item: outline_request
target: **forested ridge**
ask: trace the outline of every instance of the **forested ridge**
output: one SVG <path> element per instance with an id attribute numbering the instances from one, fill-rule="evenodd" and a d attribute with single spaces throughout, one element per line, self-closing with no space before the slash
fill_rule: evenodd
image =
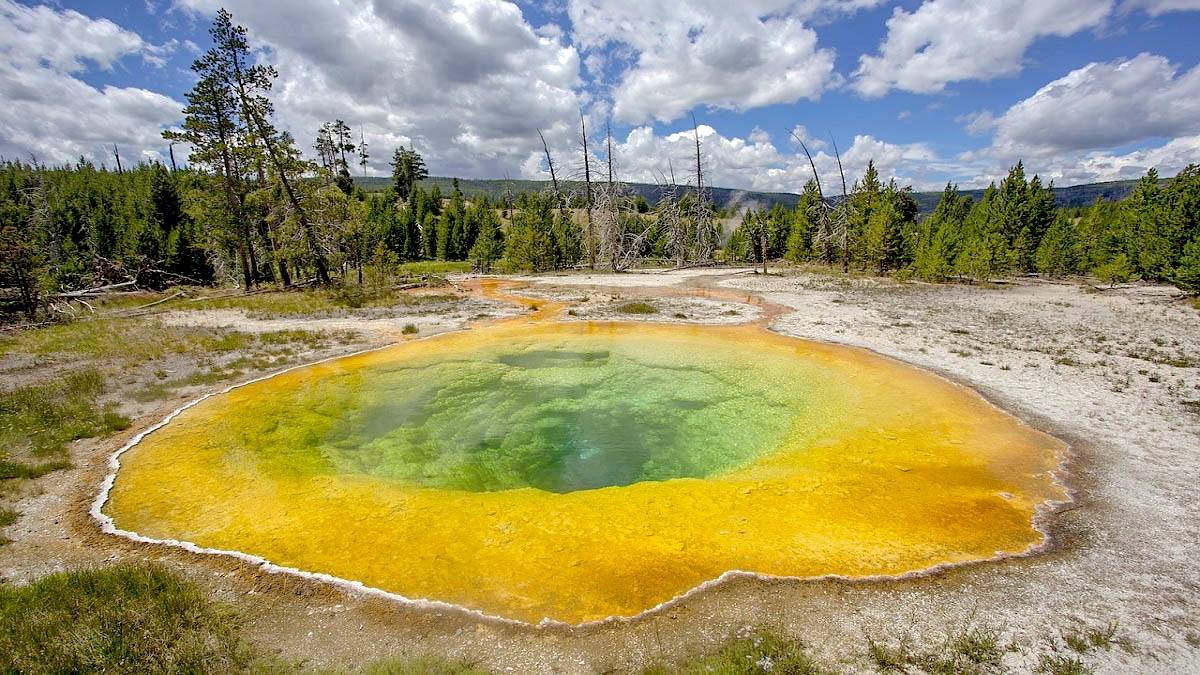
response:
<path id="1" fill-rule="evenodd" d="M 35 316 L 54 298 L 75 290 L 122 283 L 157 289 L 174 284 L 233 284 L 249 289 L 259 284 L 364 283 L 364 269 L 381 279 L 403 262 L 426 260 L 470 261 L 476 271 L 551 270 L 581 265 L 619 271 L 649 260 L 676 265 L 756 262 L 779 259 L 930 280 L 986 280 L 1009 273 L 1090 274 L 1110 282 L 1139 279 L 1174 283 L 1188 291 L 1200 289 L 1200 167 L 1192 165 L 1164 184 L 1152 169 L 1123 201 L 1066 209 L 1056 207 L 1052 189 L 1017 163 L 1005 179 L 973 199 L 948 184 L 932 213 L 921 219 L 912 188 L 883 182 L 873 163 L 851 185 L 814 174 L 794 205 L 729 214 L 716 207 L 703 173 L 703 147 L 696 133 L 694 169 L 681 183 L 664 177 L 653 205 L 613 174 L 611 135 L 592 140 L 581 116 L 582 175 L 559 181 L 560 166 L 546 146 L 545 164 L 552 178 L 547 189 L 468 197 L 458 185 L 421 187 L 429 175 L 422 158 L 412 147 L 391 149 L 393 173 L 386 189 L 368 192 L 353 184 L 351 165 L 367 166 L 368 148 L 341 119 L 322 125 L 308 155 L 288 132 L 275 129 L 270 95 L 275 73 L 248 44 L 246 32 L 222 9 L 210 30 L 214 45 L 192 65 L 199 80 L 187 96 L 183 127 L 163 133 L 167 142 L 191 148 L 187 168 L 150 163 L 112 169 L 81 159 L 73 166 L 52 167 L 13 159 L 0 164 L 0 300 L 5 310 Z M 730 217 L 741 218 L 733 229 L 721 226 Z"/>
<path id="2" fill-rule="evenodd" d="M 726 246 L 727 261 L 762 262 L 761 241 L 765 235 L 768 259 L 784 258 L 796 262 L 818 261 L 883 274 L 890 273 L 932 281 L 959 279 L 980 281 L 1011 273 L 1038 273 L 1054 276 L 1089 274 L 1111 283 L 1139 279 L 1172 283 L 1192 292 L 1200 288 L 1200 165 L 1191 165 L 1164 184 L 1152 168 L 1126 199 L 1116 202 L 1099 199 L 1088 207 L 1056 209 L 1051 189 L 1036 176 L 1029 178 L 1019 161 L 1004 180 L 985 189 L 978 200 L 961 194 L 956 186 L 948 184 L 931 215 L 918 220 L 911 190 L 897 187 L 894 182 L 883 186 L 872 164 L 863 178 L 855 184 L 845 202 L 832 208 L 844 210 L 846 224 L 842 233 L 823 232 L 816 182 L 810 182 L 795 209 L 781 208 L 747 213 Z"/>

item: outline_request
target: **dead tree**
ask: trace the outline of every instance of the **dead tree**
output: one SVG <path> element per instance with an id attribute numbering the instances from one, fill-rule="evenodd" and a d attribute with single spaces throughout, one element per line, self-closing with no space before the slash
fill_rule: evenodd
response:
<path id="1" fill-rule="evenodd" d="M 537 131 L 542 143 L 550 175 L 555 203 L 557 208 L 562 216 L 564 208 L 553 160 L 547 143 L 539 127 Z"/>
<path id="2" fill-rule="evenodd" d="M 842 199 L 838 206 L 837 215 L 834 222 L 841 241 L 842 251 L 842 265 L 844 274 L 849 273 L 850 257 L 849 237 L 850 233 L 850 212 L 851 206 L 849 202 L 844 171 L 835 140 L 831 139 L 837 159 L 842 187 Z"/>
<path id="3" fill-rule="evenodd" d="M 611 272 L 618 272 L 624 258 L 622 225 L 621 218 L 622 197 L 614 182 L 614 168 L 610 125 L 606 125 L 606 146 L 607 182 L 600 191 L 597 207 L 600 217 L 599 227 L 600 235 L 601 256 L 609 260 Z"/>
<path id="4" fill-rule="evenodd" d="M 639 232 L 626 232 L 626 222 L 635 210 L 630 197 L 622 183 L 616 179 L 615 156 L 612 144 L 611 126 L 606 126 L 606 145 L 607 181 L 596 190 L 597 229 L 599 233 L 600 257 L 608 261 L 611 272 L 625 271 L 639 260 L 643 246 L 653 230 L 653 223 L 643 226 Z"/>
<path id="5" fill-rule="evenodd" d="M 117 172 L 122 175 L 123 172 L 123 168 L 119 152 L 118 146 L 114 143 L 113 147 L 115 159 L 117 167 Z"/>
<path id="6" fill-rule="evenodd" d="M 581 135 L 583 152 L 585 187 L 585 201 L 587 228 L 587 243 L 589 262 L 589 269 L 594 270 L 596 257 L 596 244 L 594 235 L 593 212 L 593 198 L 590 169 L 590 162 L 585 118 L 581 109 L 580 113 L 581 125 Z"/>
<path id="7" fill-rule="evenodd" d="M 835 218 L 832 207 L 824 196 L 822 186 L 814 160 L 804 141 L 793 131 L 791 136 L 801 147 L 809 161 L 818 193 L 819 201 L 811 207 L 814 212 L 806 215 L 813 218 L 817 227 L 813 237 L 814 243 L 820 243 L 822 250 L 822 262 L 827 265 L 832 265 L 833 259 L 833 253 L 832 249 L 835 236 L 833 222 Z"/>
<path id="8" fill-rule="evenodd" d="M 169 155 L 171 166 L 172 173 L 178 170 L 177 169 L 176 162 L 173 150 L 174 143 L 170 143 L 168 147 Z"/>
<path id="9" fill-rule="evenodd" d="M 660 198 L 656 206 L 657 224 L 666 237 L 668 249 L 675 259 L 676 268 L 683 268 L 689 243 L 686 218 L 681 201 L 678 186 L 670 159 L 668 157 L 668 165 L 670 172 L 669 183 L 667 176 L 660 173 Z"/>
<path id="10" fill-rule="evenodd" d="M 692 114 L 695 145 L 696 188 L 692 214 L 695 231 L 694 247 L 692 252 L 695 262 L 706 262 L 711 259 L 712 251 L 712 215 L 709 201 L 704 186 L 703 178 L 701 146 L 695 114 Z"/>

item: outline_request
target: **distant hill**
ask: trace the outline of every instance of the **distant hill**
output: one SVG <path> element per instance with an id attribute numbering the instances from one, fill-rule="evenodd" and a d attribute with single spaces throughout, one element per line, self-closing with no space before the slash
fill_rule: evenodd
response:
<path id="1" fill-rule="evenodd" d="M 1099 199 L 1114 201 L 1123 199 L 1131 192 L 1137 180 L 1127 180 L 1054 188 L 1055 199 L 1058 206 L 1067 208 L 1089 205 Z M 799 200 L 799 194 L 742 190 L 727 188 L 711 188 L 712 199 L 718 208 L 769 208 L 777 204 L 793 208 Z M 490 179 L 459 179 L 460 187 L 467 196 L 484 195 L 499 200 L 507 191 L 513 194 L 548 189 L 550 181 Z M 627 183 L 628 188 L 635 194 L 644 197 L 651 205 L 656 204 L 661 196 L 661 187 L 655 184 Z M 941 196 L 941 191 L 914 193 L 920 216 L 926 215 L 934 209 Z M 384 190 L 391 185 L 391 179 L 386 177 L 354 178 L 356 184 L 368 191 Z M 421 182 L 422 187 L 430 189 L 437 184 L 445 195 L 452 190 L 453 177 L 431 177 Z M 978 199 L 984 194 L 984 189 L 962 190 L 961 194 Z M 563 189 L 574 189 L 582 185 L 573 182 L 563 182 Z"/>
<path id="2" fill-rule="evenodd" d="M 1090 205 L 1098 199 L 1110 201 L 1120 201 L 1129 195 L 1138 181 L 1130 180 L 1087 184 L 1065 187 L 1057 187 L 1053 188 L 1056 205 L 1063 208 L 1081 207 Z M 942 192 L 913 193 L 918 205 L 919 215 L 923 216 L 933 211 L 940 199 Z M 973 189 L 969 190 L 960 190 L 960 194 L 971 197 L 976 200 L 980 199 L 984 193 L 985 189 Z"/>

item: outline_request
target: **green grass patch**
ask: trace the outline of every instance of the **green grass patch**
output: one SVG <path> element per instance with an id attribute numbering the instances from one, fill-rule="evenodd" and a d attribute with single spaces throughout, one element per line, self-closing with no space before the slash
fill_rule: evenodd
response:
<path id="1" fill-rule="evenodd" d="M 793 675 L 823 675 L 830 672 L 818 664 L 808 653 L 803 643 L 783 637 L 770 631 L 758 630 L 747 636 L 732 639 L 710 655 L 673 666 L 653 666 L 643 671 L 648 675 L 715 673 L 719 675 L 782 673 Z"/>
<path id="2" fill-rule="evenodd" d="M 15 523 L 20 513 L 4 507 L 0 507 L 0 529 L 11 525 Z M 3 546 L 11 542 L 8 538 L 0 534 L 0 546 Z"/>
<path id="3" fill-rule="evenodd" d="M 143 318 L 100 318 L 53 325 L 19 332 L 0 341 L 0 355 L 19 354 L 60 359 L 64 357 L 117 361 L 128 367 L 163 358 L 169 355 L 230 351 L 245 345 L 253 336 L 222 329 L 201 327 L 169 326 L 155 320 Z"/>
<path id="4" fill-rule="evenodd" d="M 1002 657 L 1007 648 L 1001 643 L 999 631 L 995 629 L 971 627 L 948 636 L 942 644 L 932 649 L 922 650 L 913 648 L 908 639 L 902 639 L 896 644 L 886 644 L 867 637 L 867 657 L 878 671 L 903 673 L 916 671 L 939 675 L 963 674 L 974 675 L 1002 672 Z"/>
<path id="5" fill-rule="evenodd" d="M 616 311 L 621 313 L 645 315 L 658 313 L 658 308 L 651 304 L 643 301 L 632 301 L 623 304 L 616 307 Z"/>
<path id="6" fill-rule="evenodd" d="M 239 639 L 237 618 L 227 610 L 208 601 L 197 587 L 156 566 L 123 565 L 106 569 L 53 574 L 25 587 L 0 587 L 0 672 L 46 673 L 57 672 L 165 672 L 194 673 L 244 670 L 252 666 L 252 654 Z"/>
<path id="7" fill-rule="evenodd" d="M 15 479 L 35 479 L 52 472 L 69 468 L 71 464 L 66 460 L 59 460 L 44 462 L 27 463 L 5 459 L 0 459 L 0 480 Z"/>
<path id="8" fill-rule="evenodd" d="M 149 383 L 133 394 L 133 398 L 140 402 L 151 402 L 168 398 L 178 389 L 195 386 L 206 386 L 238 379 L 248 375 L 279 368 L 293 362 L 305 349 L 316 351 L 328 348 L 334 341 L 351 342 L 357 340 L 358 334 L 351 331 L 324 332 L 293 329 L 258 333 L 237 333 L 237 339 L 220 343 L 221 349 L 213 349 L 215 355 L 241 348 L 247 352 L 218 365 L 217 359 L 201 358 L 196 364 L 197 370 L 172 379 L 166 379 L 169 374 L 161 370 L 155 373 L 157 380 Z M 237 347 L 228 347 L 236 343 Z"/>
<path id="9" fill-rule="evenodd" d="M 0 392 L 0 454 L 0 473 L 0 478 L 34 477 L 65 466 L 63 456 L 70 441 L 106 435 L 128 427 L 131 421 L 116 412 L 115 405 L 100 406 L 97 400 L 104 390 L 105 378 L 97 369 L 86 369 L 70 373 L 46 384 L 30 385 Z M 10 459 L 14 450 L 28 453 L 35 457 L 50 457 L 52 461 L 33 464 L 23 464 Z"/>
<path id="10" fill-rule="evenodd" d="M 413 293 L 386 288 L 382 289 L 353 285 L 343 285 L 325 289 L 315 289 L 284 291 L 208 298 L 189 304 L 188 309 L 239 309 L 245 311 L 249 318 L 264 319 L 304 316 L 328 316 L 349 314 L 357 310 L 400 308 L 418 308 L 460 302 L 461 298 L 457 295 L 444 293 Z"/>
<path id="11" fill-rule="evenodd" d="M 403 326 L 401 333 L 406 335 L 417 334 L 419 331 L 418 327 L 414 324 L 408 323 Z"/>
<path id="12" fill-rule="evenodd" d="M 1039 675 L 1089 675 L 1094 672 L 1079 657 L 1054 653 L 1040 654 L 1037 666 L 1033 671 Z"/>

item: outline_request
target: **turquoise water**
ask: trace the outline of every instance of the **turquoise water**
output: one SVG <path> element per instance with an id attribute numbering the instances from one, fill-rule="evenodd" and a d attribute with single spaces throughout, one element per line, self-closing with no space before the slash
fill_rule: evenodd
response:
<path id="1" fill-rule="evenodd" d="M 822 397 L 819 373 L 792 360 L 740 355 L 735 349 L 703 349 L 685 339 L 625 338 L 609 334 L 520 341 L 445 357 L 418 358 L 343 374 L 312 389 L 297 389 L 289 408 L 298 417 L 329 416 L 328 425 L 306 425 L 315 431 L 285 454 L 295 460 L 298 453 L 327 472 L 382 477 L 425 487 L 473 491 L 494 491 L 528 487 L 561 493 L 650 481 L 709 476 L 737 468 L 778 447 L 787 433 L 811 433 L 821 424 L 812 405 Z M 270 454 L 270 438 L 257 451 Z"/>

